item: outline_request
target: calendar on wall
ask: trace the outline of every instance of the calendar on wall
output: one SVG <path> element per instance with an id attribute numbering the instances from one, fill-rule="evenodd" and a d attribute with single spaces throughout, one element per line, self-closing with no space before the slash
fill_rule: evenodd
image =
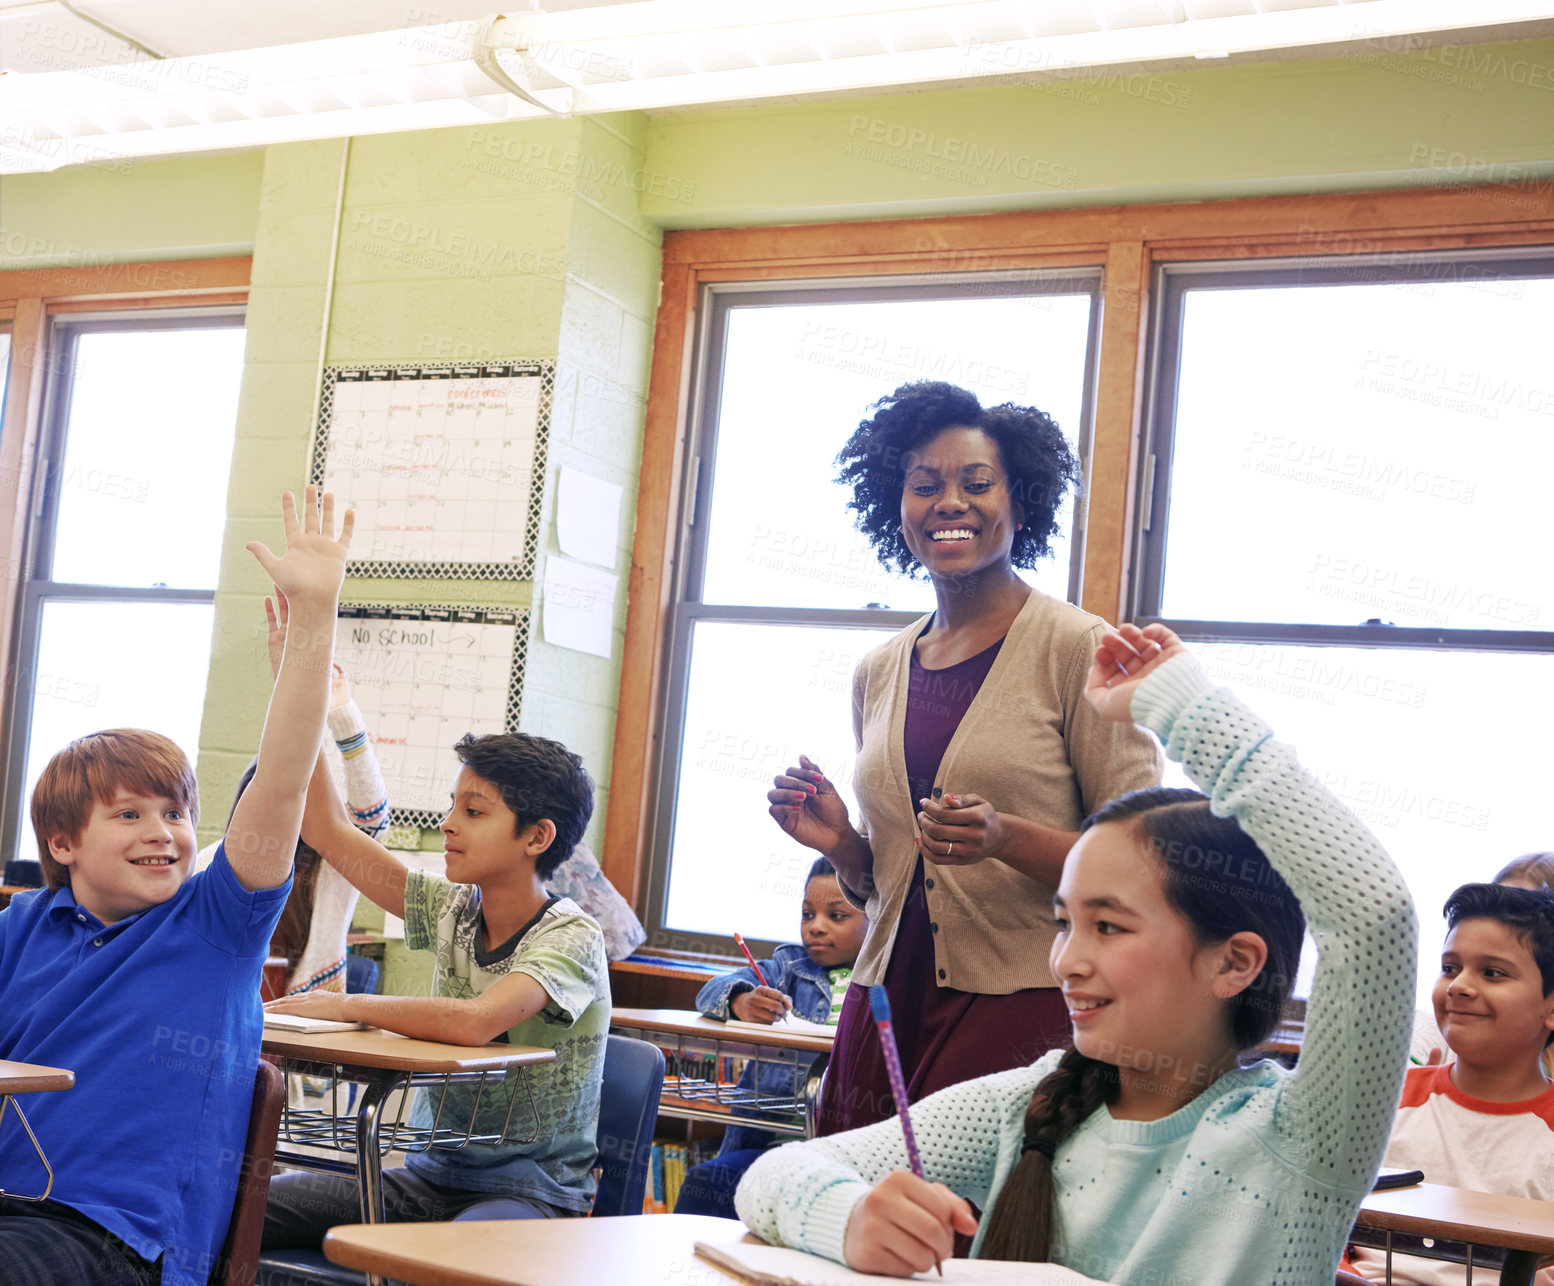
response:
<path id="1" fill-rule="evenodd" d="M 383 773 L 393 824 L 434 828 L 445 814 L 460 764 L 451 747 L 466 733 L 517 732 L 528 634 L 528 611 L 420 605 L 341 604 L 338 615 L 335 658 L 343 667 Z"/>
<path id="2" fill-rule="evenodd" d="M 312 480 L 356 509 L 356 528 L 347 573 L 354 576 L 528 581 L 534 575 L 554 379 L 553 359 L 527 361 L 330 367 L 325 370 L 311 472 Z"/>

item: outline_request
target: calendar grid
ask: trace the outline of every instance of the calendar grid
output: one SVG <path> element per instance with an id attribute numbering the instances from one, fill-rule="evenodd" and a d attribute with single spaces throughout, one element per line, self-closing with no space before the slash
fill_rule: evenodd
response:
<path id="1" fill-rule="evenodd" d="M 346 496 L 357 510 L 358 541 L 370 544 L 369 556 L 348 561 L 347 574 L 361 577 L 498 581 L 532 580 L 536 564 L 555 377 L 554 359 L 490 362 L 429 364 L 411 363 L 327 367 L 324 374 L 310 476 L 315 485 Z M 523 493 L 522 508 L 509 502 L 514 487 Z M 459 512 L 456 524 L 440 515 L 454 508 Z"/>
<path id="2" fill-rule="evenodd" d="M 436 828 L 445 812 L 441 802 L 458 771 L 451 744 L 464 733 L 518 732 L 528 642 L 529 610 L 422 604 L 352 603 L 341 603 L 337 620 L 336 656 L 343 662 L 383 771 L 393 825 Z M 500 700 L 500 716 L 491 713 Z"/>

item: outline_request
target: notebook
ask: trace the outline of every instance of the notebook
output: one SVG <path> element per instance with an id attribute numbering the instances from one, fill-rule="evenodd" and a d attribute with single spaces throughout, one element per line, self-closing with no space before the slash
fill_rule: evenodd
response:
<path id="1" fill-rule="evenodd" d="M 369 1025 L 359 1021 L 330 1020 L 306 1017 L 302 1015 L 265 1011 L 264 1016 L 264 1027 L 307 1034 L 354 1030 L 365 1030 Z"/>
<path id="2" fill-rule="evenodd" d="M 731 1018 L 726 1025 L 734 1028 L 786 1032 L 790 1034 L 813 1036 L 834 1039 L 837 1032 L 836 1026 L 813 1022 L 790 1011 L 779 1022 L 772 1024 L 745 1021 Z"/>
<path id="3" fill-rule="evenodd" d="M 763 1286 L 856 1286 L 860 1283 L 941 1282 L 963 1286 L 1097 1286 L 1095 1280 L 1058 1265 L 986 1260 L 949 1259 L 944 1261 L 942 1279 L 932 1269 L 908 1279 L 857 1272 L 830 1260 L 788 1248 L 744 1243 L 713 1245 L 696 1241 L 695 1252 L 717 1266 Z"/>

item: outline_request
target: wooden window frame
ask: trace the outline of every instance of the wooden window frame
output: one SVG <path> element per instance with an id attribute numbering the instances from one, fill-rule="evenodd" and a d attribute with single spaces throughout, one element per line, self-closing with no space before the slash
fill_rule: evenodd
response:
<path id="1" fill-rule="evenodd" d="M 0 428 L 0 674 L 0 745 L 11 745 L 12 693 L 21 602 L 30 575 L 33 552 L 28 543 L 34 499 L 34 467 L 43 429 L 43 396 L 50 364 L 52 321 L 61 315 L 247 304 L 252 258 L 244 256 L 191 260 L 161 260 L 0 271 L 0 319 L 11 323 L 11 354 L 6 381 L 4 418 Z"/>
<path id="2" fill-rule="evenodd" d="M 706 284 L 790 280 L 799 284 L 829 278 L 1098 266 L 1104 269 L 1102 324 L 1087 484 L 1082 607 L 1114 620 L 1126 605 L 1133 529 L 1151 285 L 1157 265 L 1197 260 L 1320 258 L 1554 243 L 1554 195 L 1539 185 L 1494 185 L 1023 212 L 922 219 L 672 232 L 664 237 L 661 291 L 645 417 L 625 636 L 602 863 L 605 873 L 629 901 L 643 906 L 656 793 L 667 640 L 673 594 L 697 327 Z"/>

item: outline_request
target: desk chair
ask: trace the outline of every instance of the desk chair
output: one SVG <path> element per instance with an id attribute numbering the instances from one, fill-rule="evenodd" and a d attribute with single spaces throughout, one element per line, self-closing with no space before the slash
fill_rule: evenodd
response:
<path id="1" fill-rule="evenodd" d="M 596 1217 L 638 1214 L 642 1212 L 653 1138 L 664 1077 L 665 1059 L 661 1050 L 647 1041 L 611 1034 L 607 1040 L 597 1138 L 600 1173 L 593 1213 Z"/>
<path id="2" fill-rule="evenodd" d="M 286 1093 L 285 1076 L 272 1063 L 260 1062 L 257 1070 L 240 1176 L 232 1216 L 216 1267 L 209 1280 L 209 1286 L 254 1286 L 258 1269 L 260 1243 L 279 1126 Z"/>
<path id="3" fill-rule="evenodd" d="M 596 1141 L 600 1169 L 593 1215 L 602 1216 L 641 1214 L 658 1107 L 663 1084 L 664 1058 L 661 1050 L 647 1042 L 617 1035 L 607 1036 Z M 317 1250 L 273 1249 L 260 1256 L 258 1286 L 363 1286 L 363 1274 L 331 1263 Z M 481 1219 L 501 1219 L 501 1201 L 486 1201 L 480 1206 Z"/>

